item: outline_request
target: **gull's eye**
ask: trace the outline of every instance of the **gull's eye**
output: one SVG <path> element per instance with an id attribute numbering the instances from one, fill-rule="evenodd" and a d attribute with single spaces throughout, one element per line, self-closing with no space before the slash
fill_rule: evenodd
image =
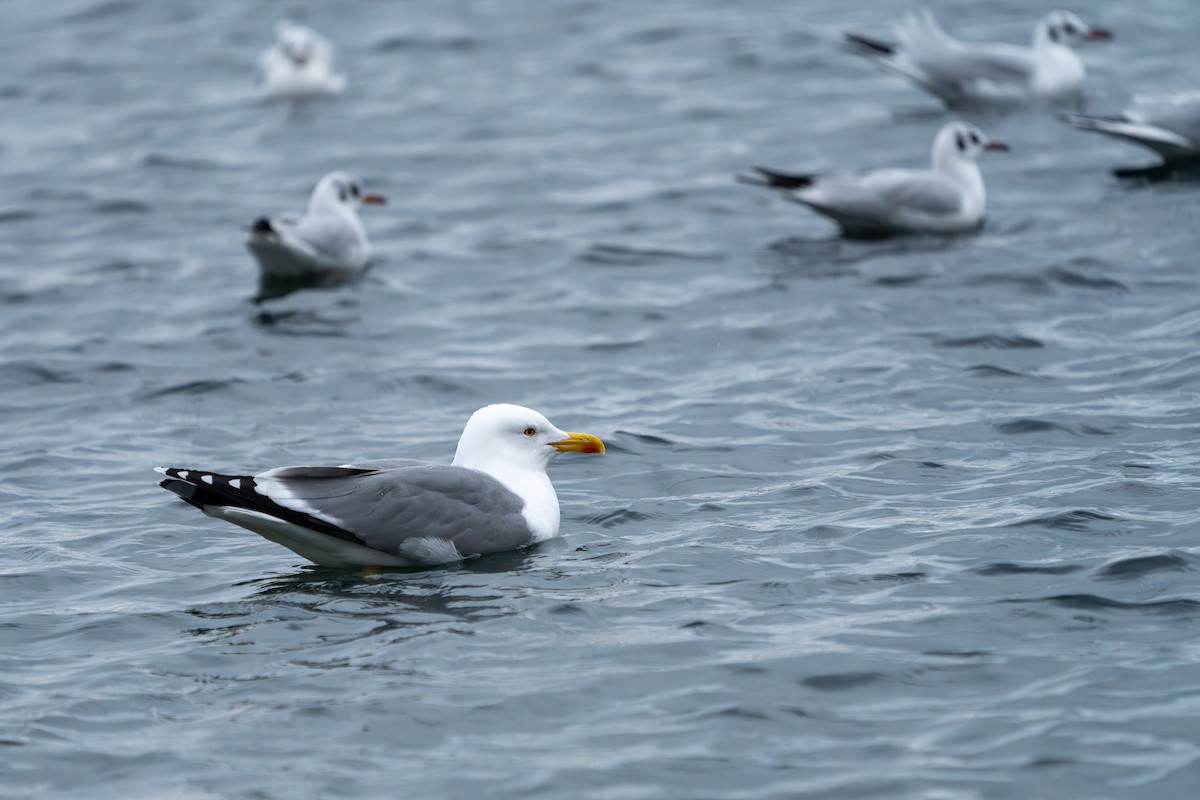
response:
<path id="1" fill-rule="evenodd" d="M 980 139 L 978 135 L 974 133 L 971 133 L 970 140 L 973 145 L 980 145 Z"/>
<path id="2" fill-rule="evenodd" d="M 351 196 L 357 198 L 360 196 L 361 192 L 357 184 L 351 184 L 350 188 L 350 192 Z"/>
<path id="3" fill-rule="evenodd" d="M 957 146 L 960 151 L 965 151 L 966 145 L 963 135 L 959 132 L 956 136 Z"/>
<path id="4" fill-rule="evenodd" d="M 526 427 L 523 431 L 523 436 L 531 438 L 536 435 L 537 431 L 534 427 L 530 426 L 531 427 Z"/>
<path id="5" fill-rule="evenodd" d="M 1072 35 L 1077 32 L 1076 26 L 1069 22 L 1064 25 L 1064 30 L 1066 34 Z"/>

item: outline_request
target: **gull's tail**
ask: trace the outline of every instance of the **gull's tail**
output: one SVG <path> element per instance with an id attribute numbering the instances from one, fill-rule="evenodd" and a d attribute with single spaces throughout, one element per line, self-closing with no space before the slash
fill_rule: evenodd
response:
<path id="1" fill-rule="evenodd" d="M 888 42 L 852 32 L 846 31 L 844 35 L 844 40 L 851 50 L 862 55 L 873 57 L 888 57 L 896 55 L 896 46 Z"/>
<path id="2" fill-rule="evenodd" d="M 759 174 L 738 174 L 737 181 L 749 184 L 784 190 L 795 190 L 808 187 L 814 182 L 817 176 L 812 174 L 804 174 L 788 173 L 756 166 L 755 171 Z"/>

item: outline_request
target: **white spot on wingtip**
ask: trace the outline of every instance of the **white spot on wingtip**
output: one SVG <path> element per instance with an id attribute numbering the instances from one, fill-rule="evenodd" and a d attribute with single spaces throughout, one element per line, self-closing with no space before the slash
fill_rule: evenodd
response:
<path id="1" fill-rule="evenodd" d="M 206 483 L 212 485 L 214 482 L 212 474 L 206 474 L 201 476 L 200 480 Z"/>
<path id="2" fill-rule="evenodd" d="M 186 470 L 181 470 L 176 473 L 179 478 L 186 481 L 189 480 L 190 471 Z"/>
<path id="3" fill-rule="evenodd" d="M 232 488 L 240 490 L 242 488 L 241 483 L 241 478 L 235 478 L 230 481 L 229 484 Z"/>

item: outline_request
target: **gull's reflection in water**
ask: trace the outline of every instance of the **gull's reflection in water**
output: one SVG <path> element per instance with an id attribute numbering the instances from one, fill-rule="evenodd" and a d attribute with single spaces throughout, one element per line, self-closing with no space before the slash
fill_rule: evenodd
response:
<path id="1" fill-rule="evenodd" d="M 360 321 L 356 312 L 340 316 L 323 310 L 303 309 L 290 309 L 278 311 L 261 309 L 252 318 L 253 322 L 272 334 L 301 337 L 340 337 L 348 335 L 349 329 Z M 343 299 L 334 306 L 338 309 L 355 310 L 358 305 L 357 301 L 352 299 Z"/>
<path id="2" fill-rule="evenodd" d="M 833 278 L 860 275 L 859 266 L 872 261 L 885 260 L 920 253 L 938 254 L 952 251 L 973 235 L 945 236 L 921 235 L 901 235 L 877 240 L 854 239 L 836 235 L 822 238 L 810 238 L 790 236 L 771 243 L 758 254 L 758 261 L 767 271 L 783 275 L 801 275 L 816 278 Z"/>
<path id="3" fill-rule="evenodd" d="M 333 268 L 329 268 L 303 275 L 284 277 L 269 276 L 265 274 L 260 274 L 257 294 L 252 300 L 257 306 L 267 301 L 280 299 L 296 292 L 306 290 L 336 289 L 357 284 L 361 281 L 365 273 Z"/>
<path id="4" fill-rule="evenodd" d="M 1193 160 L 1145 166 L 1135 166 L 1116 168 L 1112 170 L 1113 175 L 1135 185 L 1139 181 L 1146 183 L 1160 183 L 1173 180 L 1183 183 L 1193 183 L 1200 182 L 1200 156 Z"/>
<path id="5" fill-rule="evenodd" d="M 511 612 L 507 597 L 495 582 L 484 578 L 490 575 L 516 576 L 530 571 L 546 551 L 543 547 L 490 555 L 436 568 L 390 569 L 368 568 L 350 571 L 311 566 L 288 575 L 257 579 L 243 585 L 256 586 L 254 597 L 284 602 L 295 607 L 318 611 L 334 601 L 352 600 L 358 606 L 354 613 L 367 614 L 385 613 L 400 617 L 406 609 L 465 619 L 483 615 L 492 616 Z M 341 606 L 344 611 L 355 606 Z"/>
<path id="6" fill-rule="evenodd" d="M 192 609 L 188 612 L 206 623 L 189 631 L 195 637 L 227 647 L 242 655 L 285 655 L 310 665 L 342 663 L 348 656 L 374 663 L 378 660 L 370 654 L 380 647 L 436 633 L 473 634 L 475 625 L 519 613 L 523 598 L 530 594 L 531 574 L 547 571 L 566 545 L 558 539 L 524 550 L 492 555 L 434 569 L 365 569 L 352 572 L 309 565 L 287 574 L 258 578 L 234 585 L 252 590 L 248 596 L 231 602 L 219 602 Z M 359 643 L 370 643 L 371 651 L 363 650 Z"/>

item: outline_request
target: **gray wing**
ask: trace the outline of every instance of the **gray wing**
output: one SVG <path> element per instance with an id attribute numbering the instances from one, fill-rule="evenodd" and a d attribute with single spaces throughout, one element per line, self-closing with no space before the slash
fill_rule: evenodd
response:
<path id="1" fill-rule="evenodd" d="M 963 200 L 961 190 L 952 182 L 942 176 L 930 171 L 884 170 L 869 175 L 864 182 L 867 187 L 878 192 L 885 203 L 894 208 L 934 216 L 944 216 L 956 213 L 960 210 Z"/>
<path id="2" fill-rule="evenodd" d="M 1190 159 L 1200 156 L 1200 96 L 1192 95 L 1141 103 L 1122 114 L 1111 116 L 1069 115 L 1066 122 L 1079 129 L 1093 131 L 1139 144 L 1158 153 L 1167 161 Z"/>
<path id="3" fill-rule="evenodd" d="M 1192 149 L 1200 151 L 1200 93 L 1190 93 L 1177 97 L 1163 100 L 1141 103 L 1127 113 L 1128 118 L 1133 121 L 1169 131 L 1188 141 Z"/>
<path id="4" fill-rule="evenodd" d="M 1031 57 L 1018 48 L 1002 45 L 991 45 L 959 50 L 949 50 L 926 54 L 920 53 L 909 54 L 911 61 L 935 82 L 945 84 L 960 84 L 983 80 L 1001 84 L 1027 84 L 1034 72 L 1034 63 Z"/>
<path id="5" fill-rule="evenodd" d="M 367 546 L 387 553 L 404 555 L 413 546 L 428 547 L 442 541 L 451 543 L 463 557 L 512 550 L 530 542 L 531 534 L 521 511 L 525 502 L 486 473 L 460 467 L 423 465 L 380 470 L 297 467 L 278 469 L 254 477 L 254 491 L 278 505 L 345 532 Z"/>
<path id="6" fill-rule="evenodd" d="M 330 266 L 361 270 L 366 264 L 366 248 L 365 237 L 361 231 L 340 217 L 332 215 L 319 215 L 307 214 L 297 223 L 284 228 L 279 232 L 284 242 Z"/>
<path id="7" fill-rule="evenodd" d="M 402 467 L 419 466 L 428 466 L 427 462 L 411 459 L 378 459 L 372 460 L 359 461 L 341 465 L 341 468 L 352 468 L 374 470 L 389 470 Z"/>
<path id="8" fill-rule="evenodd" d="M 928 85 L 956 86 L 981 80 L 997 83 L 1027 83 L 1035 71 L 1034 55 L 1026 48 L 998 43 L 967 43 L 947 34 L 927 8 L 909 16 L 895 29 L 900 43 L 899 57 L 892 67 Z"/>
<path id="9" fill-rule="evenodd" d="M 857 175 L 830 176 L 816 181 L 811 189 L 803 189 L 793 195 L 796 199 L 833 215 L 840 220 L 857 220 L 887 227 L 903 221 L 905 217 L 915 214 L 930 217 L 945 217 L 958 212 L 962 204 L 961 192 L 951 182 L 933 172 L 901 169 L 889 169 Z"/>

